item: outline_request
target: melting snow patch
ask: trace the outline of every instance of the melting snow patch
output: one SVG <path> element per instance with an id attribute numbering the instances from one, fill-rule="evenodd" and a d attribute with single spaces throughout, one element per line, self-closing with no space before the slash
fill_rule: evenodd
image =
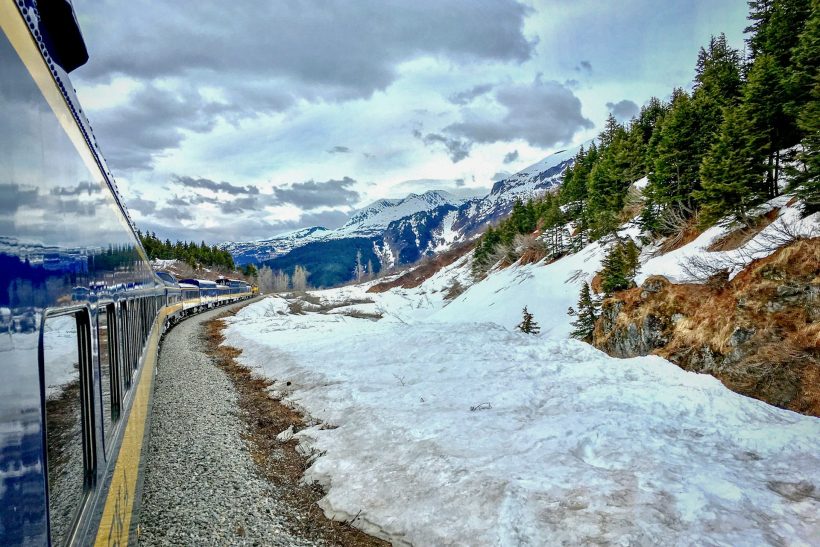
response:
<path id="1" fill-rule="evenodd" d="M 526 545 L 603 543 L 630 544 L 812 544 L 820 534 L 820 420 L 782 410 L 731 392 L 713 377 L 686 372 L 657 356 L 616 360 L 585 344 L 556 337 L 524 335 L 481 319 L 477 304 L 461 308 L 461 319 L 444 324 L 419 320 L 407 311 L 379 322 L 313 313 L 298 316 L 270 314 L 265 301 L 249 306 L 228 321 L 226 343 L 244 349 L 239 361 L 270 377 L 294 381 L 287 400 L 333 428 L 309 427 L 296 434 L 305 453 L 315 454 L 305 480 L 319 480 L 329 491 L 320 504 L 330 516 L 360 516 L 365 525 L 400 544 Z M 554 267 L 552 282 L 562 306 L 564 277 L 585 260 L 579 256 L 574 263 Z M 408 309 L 420 293 L 410 291 L 378 301 L 388 309 Z M 542 317 L 557 332 L 559 320 Z M 553 298 L 545 284 L 539 298 Z"/>

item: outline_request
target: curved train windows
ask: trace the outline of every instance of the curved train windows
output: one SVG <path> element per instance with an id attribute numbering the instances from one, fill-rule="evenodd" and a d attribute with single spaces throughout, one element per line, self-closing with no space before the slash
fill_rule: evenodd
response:
<path id="1" fill-rule="evenodd" d="M 130 313 L 128 303 L 124 301 L 120 303 L 119 337 L 121 342 L 121 357 L 119 364 L 123 397 L 129 391 L 131 384 L 131 341 L 129 329 L 130 322 Z"/>
<path id="2" fill-rule="evenodd" d="M 107 453 L 115 422 L 119 415 L 119 400 L 118 396 L 116 367 L 114 365 L 116 361 L 116 338 L 114 333 L 116 329 L 114 306 L 113 304 L 99 308 L 97 315 L 98 356 L 101 398 L 101 413 L 104 439 Z"/>
<path id="3" fill-rule="evenodd" d="M 45 426 L 49 519 L 52 544 L 59 545 L 69 541 L 76 520 L 84 502 L 92 477 L 95 461 L 93 437 L 93 421 L 91 387 L 91 352 L 89 316 L 87 312 L 79 312 L 73 315 L 50 316 L 46 318 L 43 325 L 42 342 L 43 385 L 45 402 Z"/>

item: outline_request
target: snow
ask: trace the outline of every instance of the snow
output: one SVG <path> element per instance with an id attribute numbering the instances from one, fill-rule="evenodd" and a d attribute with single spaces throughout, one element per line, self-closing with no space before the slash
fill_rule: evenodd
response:
<path id="1" fill-rule="evenodd" d="M 743 268 L 754 260 L 766 257 L 775 251 L 777 247 L 783 243 L 783 231 L 784 227 L 792 234 L 807 237 L 820 237 L 820 214 L 816 213 L 803 219 L 799 202 L 787 205 L 793 198 L 789 195 L 783 195 L 764 204 L 755 213 L 763 214 L 776 208 L 779 209 L 778 218 L 749 241 L 736 250 L 708 252 L 708 246 L 732 231 L 733 226 L 726 224 L 719 224 L 708 229 L 691 242 L 675 250 L 659 256 L 650 258 L 642 265 L 635 281 L 639 285 L 652 275 L 662 275 L 674 282 L 696 282 L 704 280 L 693 277 L 687 267 L 687 263 L 693 258 L 704 260 L 718 267 L 726 267 L 730 272 L 730 279 L 737 275 Z"/>
<path id="2" fill-rule="evenodd" d="M 274 381 L 273 394 L 308 415 L 311 425 L 300 431 L 282 431 L 280 440 L 295 438 L 311 463 L 304 480 L 320 482 L 328 492 L 319 504 L 331 518 L 346 520 L 397 545 L 540 545 L 547 544 L 812 545 L 820 535 L 820 420 L 783 410 L 732 392 L 711 376 L 687 372 L 657 356 L 618 360 L 571 338 L 566 308 L 576 304 L 581 283 L 592 280 L 611 243 L 597 242 L 559 260 L 493 271 L 479 283 L 471 282 L 469 255 L 444 268 L 416 288 L 366 293 L 377 282 L 313 292 L 331 312 L 290 315 L 286 299 L 274 297 L 252 305 L 227 320 L 226 343 L 244 350 L 238 361 Z M 644 249 L 641 277 L 659 273 L 675 279 L 684 257 L 699 255 L 728 228 L 716 228 L 667 256 L 649 258 L 652 248 Z M 780 220 L 796 233 L 812 234 L 818 218 L 800 219 L 786 196 L 761 209 L 779 207 Z M 525 304 L 535 316 L 542 333 L 534 337 L 514 330 Z M 727 258 L 758 256 L 769 227 L 747 244 L 753 246 Z M 450 302 L 444 295 L 456 280 L 467 290 Z M 379 321 L 349 317 L 349 311 L 383 314 Z M 619 234 L 638 239 L 639 229 L 628 224 Z"/>
<path id="3" fill-rule="evenodd" d="M 642 177 L 642 178 L 634 182 L 633 181 L 632 187 L 633 186 L 637 189 L 642 191 L 643 190 L 648 186 L 649 182 L 648 177 Z"/>
<path id="4" fill-rule="evenodd" d="M 386 229 L 391 222 L 410 217 L 415 214 L 432 210 L 443 205 L 458 207 L 466 200 L 458 198 L 444 191 L 438 190 L 430 190 L 420 195 L 413 193 L 402 199 L 381 199 L 353 213 L 350 219 L 340 228 L 336 232 L 335 236 L 375 232 Z"/>
<path id="5" fill-rule="evenodd" d="M 307 412 L 319 424 L 295 433 L 303 449 L 315 456 L 304 480 L 321 482 L 329 491 L 320 504 L 330 517 L 347 520 L 359 515 L 356 524 L 402 545 L 530 545 L 571 543 L 694 544 L 704 543 L 734 545 L 769 543 L 810 544 L 820 530 L 817 499 L 804 494 L 785 495 L 820 483 L 820 421 L 769 406 L 731 392 L 710 376 L 686 372 L 658 357 L 617 360 L 579 341 L 526 335 L 469 316 L 446 327 L 430 322 L 371 321 L 319 314 L 287 315 L 283 299 L 271 299 L 249 306 L 229 321 L 228 343 L 244 349 L 239 361 L 278 381 L 273 386 L 291 404 Z"/>

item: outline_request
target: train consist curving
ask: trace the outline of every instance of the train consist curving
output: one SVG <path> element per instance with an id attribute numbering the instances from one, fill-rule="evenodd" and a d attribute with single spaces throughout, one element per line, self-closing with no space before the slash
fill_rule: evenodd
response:
<path id="1" fill-rule="evenodd" d="M 87 61 L 88 55 L 71 6 L 67 0 L 0 0 L 0 117 L 0 311 L 0 545 L 124 545 L 134 541 L 143 457 L 159 339 L 167 327 L 185 316 L 253 296 L 257 289 L 239 280 L 177 280 L 166 273 L 153 271 L 69 81 L 68 73 Z"/>

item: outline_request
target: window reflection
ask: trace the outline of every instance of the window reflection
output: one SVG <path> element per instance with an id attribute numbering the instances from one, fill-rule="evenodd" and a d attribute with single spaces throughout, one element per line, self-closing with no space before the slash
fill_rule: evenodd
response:
<path id="1" fill-rule="evenodd" d="M 85 491 L 85 478 L 83 444 L 82 392 L 77 320 L 73 315 L 46 318 L 43 329 L 43 357 L 46 405 L 46 431 L 50 521 L 52 544 L 61 545 L 69 539 L 73 522 L 82 503 Z"/>
<path id="2" fill-rule="evenodd" d="M 118 409 L 115 376 L 112 365 L 115 361 L 114 344 L 115 336 L 113 332 L 114 320 L 114 314 L 113 305 L 98 309 L 97 320 L 98 348 L 102 422 L 106 451 L 107 453 L 114 424 L 118 416 Z"/>

